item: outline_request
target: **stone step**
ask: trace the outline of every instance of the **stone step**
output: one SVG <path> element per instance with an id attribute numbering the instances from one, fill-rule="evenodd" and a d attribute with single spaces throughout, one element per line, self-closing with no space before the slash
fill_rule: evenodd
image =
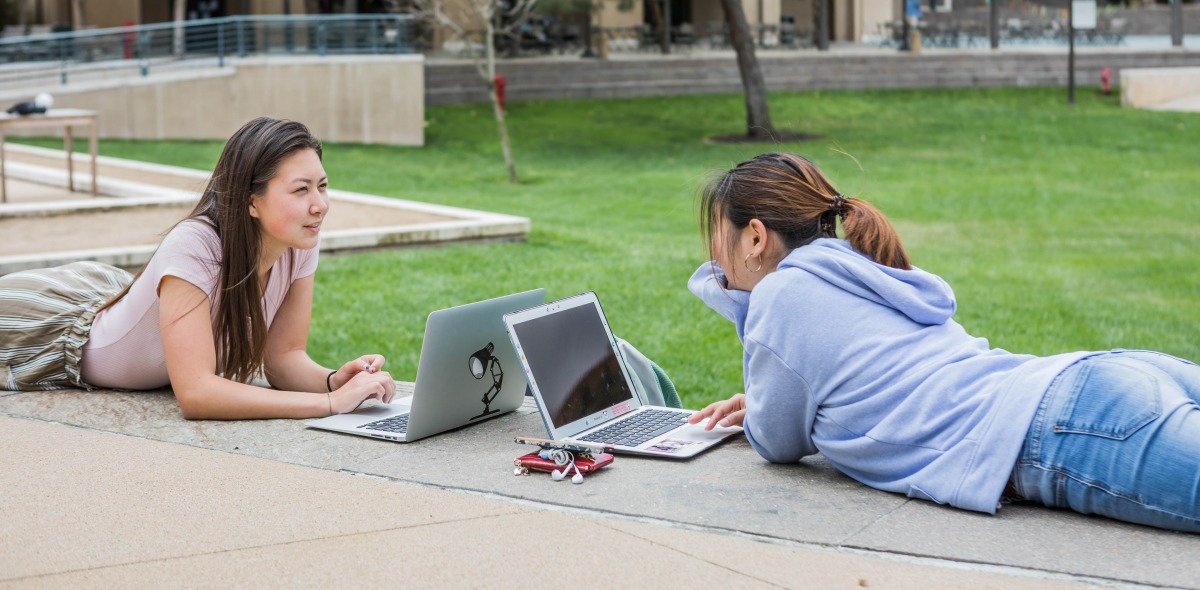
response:
<path id="1" fill-rule="evenodd" d="M 760 59 L 769 90 L 1058 85 L 1067 84 L 1067 57 L 1065 49 L 1061 53 L 1040 52 L 1036 53 L 1014 52 L 994 54 L 985 51 L 935 54 L 819 55 L 771 56 Z M 507 97 L 514 100 L 593 97 L 650 96 L 741 91 L 741 79 L 736 63 L 732 58 L 665 58 L 659 60 L 637 59 L 500 62 L 496 70 L 507 79 Z M 1173 50 L 1155 51 L 1114 50 L 1110 51 L 1089 51 L 1076 54 L 1076 83 L 1098 83 L 1101 69 L 1111 67 L 1116 85 L 1119 68 L 1200 65 L 1200 53 Z M 430 63 L 426 66 L 426 94 L 429 105 L 486 101 L 487 95 L 473 65 Z"/>

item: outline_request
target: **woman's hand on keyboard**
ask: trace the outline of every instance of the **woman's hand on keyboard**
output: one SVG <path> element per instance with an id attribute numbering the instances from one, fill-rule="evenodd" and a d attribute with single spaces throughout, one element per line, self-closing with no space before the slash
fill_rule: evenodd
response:
<path id="1" fill-rule="evenodd" d="M 744 393 L 737 393 L 727 400 L 715 402 L 703 409 L 689 416 L 689 424 L 696 424 L 707 418 L 709 419 L 704 430 L 712 430 L 715 426 L 728 427 L 741 426 L 745 415 L 745 397 Z"/>
<path id="2" fill-rule="evenodd" d="M 395 394 L 395 382 L 387 371 L 368 372 L 363 371 L 356 374 L 345 384 L 331 394 L 331 404 L 334 413 L 343 413 L 352 411 L 368 399 L 376 399 L 384 403 L 389 403 Z"/>

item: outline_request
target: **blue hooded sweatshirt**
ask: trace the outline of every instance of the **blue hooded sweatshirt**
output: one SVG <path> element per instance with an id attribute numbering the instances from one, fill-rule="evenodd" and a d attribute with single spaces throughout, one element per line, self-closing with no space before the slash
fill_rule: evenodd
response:
<path id="1" fill-rule="evenodd" d="M 918 269 L 901 270 L 877 264 L 842 240 L 821 239 L 794 250 L 750 292 L 726 289 L 723 271 L 714 261 L 702 265 L 689 280 L 689 289 L 720 314 L 734 322 L 744 347 L 746 413 L 743 425 L 748 439 L 760 455 L 773 462 L 794 462 L 819 451 L 843 473 L 874 488 L 981 512 L 994 513 L 1040 402 L 1057 375 L 1075 361 L 1095 353 L 1083 352 L 1039 357 L 990 348 L 986 339 L 972 337 L 952 319 L 956 307 L 953 292 L 941 278 Z"/>

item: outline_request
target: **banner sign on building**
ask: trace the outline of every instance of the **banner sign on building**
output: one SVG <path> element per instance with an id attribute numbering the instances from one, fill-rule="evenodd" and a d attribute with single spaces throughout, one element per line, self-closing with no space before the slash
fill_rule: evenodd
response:
<path id="1" fill-rule="evenodd" d="M 1072 0 L 1072 26 L 1076 29 L 1095 29 L 1097 25 L 1097 4 L 1096 0 Z"/>

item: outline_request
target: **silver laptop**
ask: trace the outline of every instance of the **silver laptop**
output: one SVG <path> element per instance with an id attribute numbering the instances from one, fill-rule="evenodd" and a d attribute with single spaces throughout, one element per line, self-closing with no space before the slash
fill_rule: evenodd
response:
<path id="1" fill-rule="evenodd" d="M 410 442 L 462 426 L 482 421 L 516 409 L 521 406 L 527 388 L 517 358 L 506 336 L 502 317 L 505 313 L 540 304 L 545 299 L 545 289 L 530 291 L 432 312 L 428 317 L 412 396 L 384 404 L 363 406 L 353 412 L 305 422 L 310 427 L 401 442 Z"/>
<path id="2" fill-rule="evenodd" d="M 641 405 L 599 302 L 594 293 L 589 292 L 505 315 L 504 322 L 525 371 L 527 380 L 551 439 L 605 446 L 615 452 L 677 458 L 691 457 L 742 431 L 740 427 L 704 429 L 704 423 L 690 425 L 686 422 L 693 411 L 664 407 Z"/>

